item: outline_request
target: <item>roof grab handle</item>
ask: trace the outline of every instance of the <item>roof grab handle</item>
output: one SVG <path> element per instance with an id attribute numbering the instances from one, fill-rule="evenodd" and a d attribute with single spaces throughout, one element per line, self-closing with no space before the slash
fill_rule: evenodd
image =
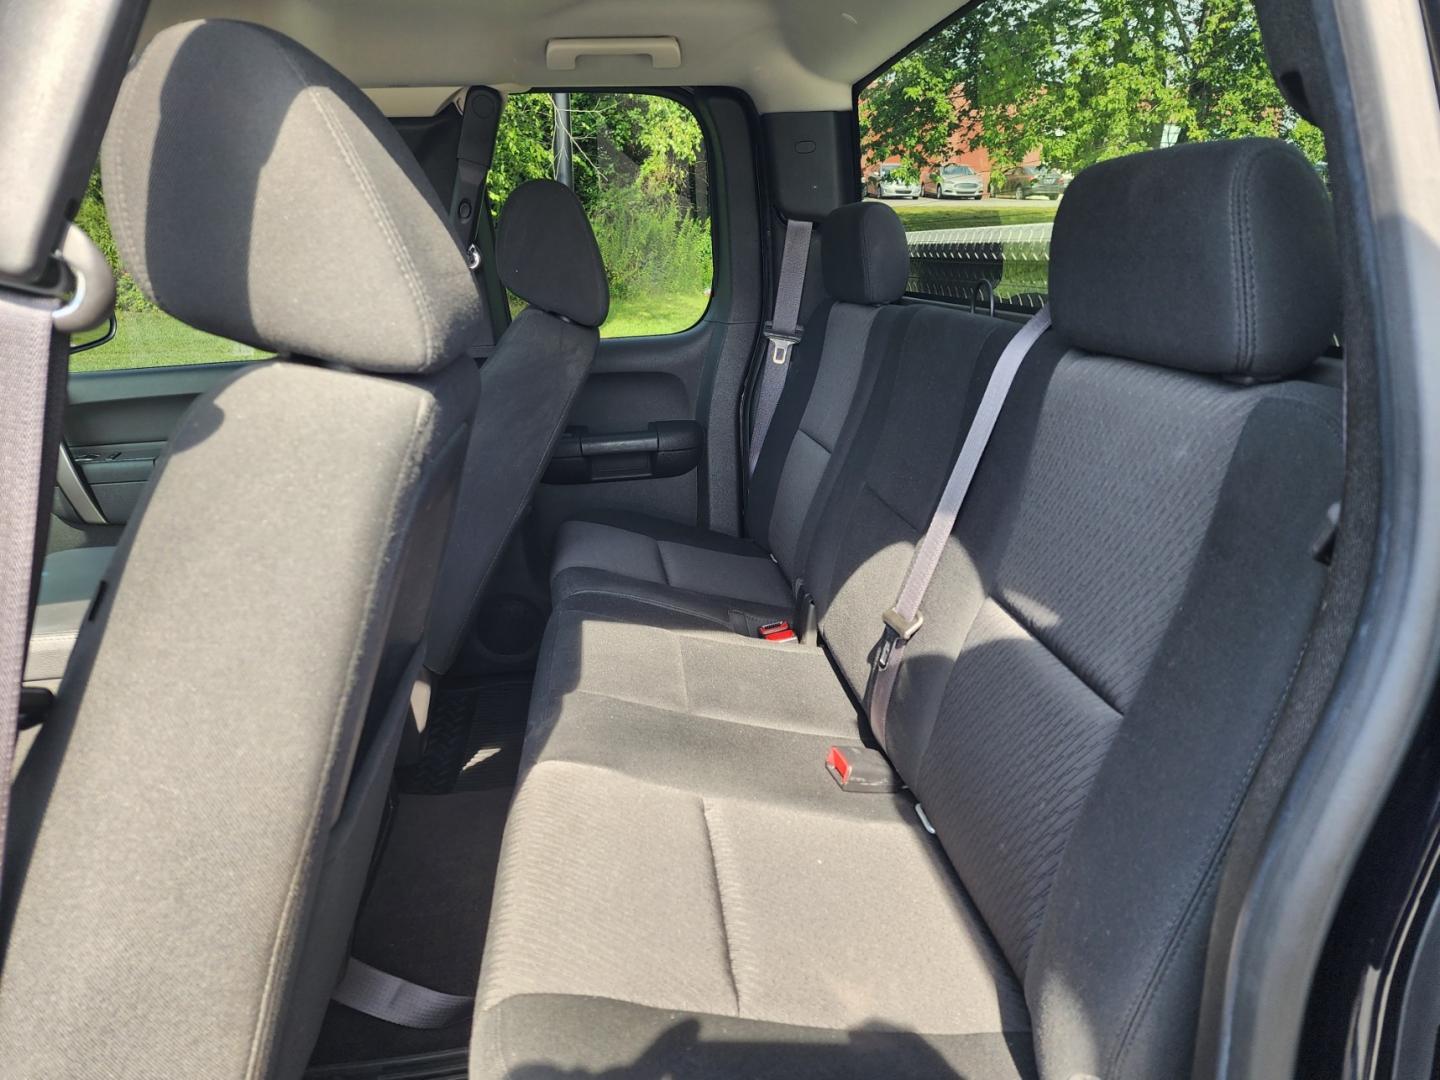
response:
<path id="1" fill-rule="evenodd" d="M 75 288 L 71 297 L 52 314 L 54 328 L 61 333 L 76 333 L 106 322 L 112 313 L 115 299 L 115 279 L 104 256 L 95 244 L 74 222 L 69 222 L 59 255 L 75 280 Z"/>
<path id="2" fill-rule="evenodd" d="M 654 69 L 673 69 L 681 66 L 681 52 L 678 40 L 672 36 L 644 36 L 640 37 L 594 37 L 552 38 L 546 44 L 546 65 L 548 70 L 574 70 L 580 57 L 648 56 Z"/>

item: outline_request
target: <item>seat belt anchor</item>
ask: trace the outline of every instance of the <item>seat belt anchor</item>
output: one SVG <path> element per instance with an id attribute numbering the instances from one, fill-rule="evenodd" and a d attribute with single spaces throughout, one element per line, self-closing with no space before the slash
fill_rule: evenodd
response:
<path id="1" fill-rule="evenodd" d="M 763 335 L 770 344 L 770 361 L 778 365 L 783 365 L 788 361 L 791 351 L 800 342 L 803 335 L 803 328 L 797 326 L 794 330 L 789 332 L 776 330 L 772 322 L 767 322 L 763 329 Z"/>
<path id="2" fill-rule="evenodd" d="M 923 613 L 917 612 L 913 618 L 907 618 L 892 607 L 885 612 L 882 617 L 885 628 L 876 662 L 877 669 L 884 670 L 888 667 L 896 645 L 909 642 L 924 623 Z"/>

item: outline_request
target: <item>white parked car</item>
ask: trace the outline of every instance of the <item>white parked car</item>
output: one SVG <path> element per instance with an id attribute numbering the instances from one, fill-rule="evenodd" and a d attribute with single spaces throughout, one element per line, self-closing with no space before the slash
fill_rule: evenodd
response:
<path id="1" fill-rule="evenodd" d="M 880 166 L 867 177 L 865 192 L 867 196 L 877 198 L 902 198 L 917 199 L 923 194 L 919 180 L 911 180 L 897 174 L 902 167 L 900 163 L 887 163 Z"/>
<path id="2" fill-rule="evenodd" d="M 958 163 L 950 163 L 932 171 L 930 180 L 925 185 L 925 193 L 943 199 L 952 198 L 980 200 L 983 195 L 983 183 L 980 176 L 971 166 Z"/>

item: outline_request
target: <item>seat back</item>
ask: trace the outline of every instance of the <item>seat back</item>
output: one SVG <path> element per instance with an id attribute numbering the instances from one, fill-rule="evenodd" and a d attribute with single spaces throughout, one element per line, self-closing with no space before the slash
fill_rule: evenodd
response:
<path id="1" fill-rule="evenodd" d="M 860 413 L 900 312 L 895 303 L 905 293 L 909 255 L 903 226 L 896 212 L 879 203 L 855 203 L 836 208 L 820 224 L 822 266 L 827 300 L 808 317 L 802 340 L 792 353 L 790 370 L 747 492 L 746 527 L 751 536 L 766 545 L 789 580 L 804 576 L 812 533 L 812 509 L 825 503 L 855 427 L 848 419 Z"/>
<path id="2" fill-rule="evenodd" d="M 1338 319 L 1338 274 L 1325 192 L 1299 152 L 1271 140 L 1182 146 L 1107 162 L 1076 176 L 1059 211 L 1051 250 L 1053 327 L 1023 363 L 924 603 L 925 624 L 905 655 L 884 735 L 887 753 L 924 807 L 948 858 L 1026 990 L 1043 1075 L 1173 1076 L 1175 1063 L 1189 1060 L 1216 874 L 1235 813 L 1273 729 L 1317 606 L 1326 571 L 1314 553 L 1341 489 L 1342 455 L 1339 393 L 1297 378 L 1323 350 Z"/>
<path id="3" fill-rule="evenodd" d="M 455 524 L 443 562 L 430 629 L 426 666 L 435 673 L 448 671 L 459 656 L 493 570 L 529 504 L 595 356 L 599 326 L 608 314 L 608 285 L 595 237 L 578 199 L 569 188 L 550 180 L 535 180 L 519 186 L 507 199 L 496 238 L 496 261 L 502 284 L 528 304 L 507 330 L 481 370 L 482 391 L 467 456 Z"/>
<path id="4" fill-rule="evenodd" d="M 421 171 L 385 118 L 340 75 L 283 36 L 238 22 L 198 22 L 162 31 L 140 57 L 119 98 L 103 161 L 116 240 L 140 287 L 161 307 L 200 328 L 277 351 L 282 359 L 243 368 L 187 411 L 121 544 L 84 626 L 57 701 L 17 779 L 5 879 L 0 1058 L 13 1076 L 299 1076 L 333 988 L 339 977 L 384 807 L 478 390 L 474 365 L 454 362 L 479 328 L 482 308 L 462 254 Z"/>

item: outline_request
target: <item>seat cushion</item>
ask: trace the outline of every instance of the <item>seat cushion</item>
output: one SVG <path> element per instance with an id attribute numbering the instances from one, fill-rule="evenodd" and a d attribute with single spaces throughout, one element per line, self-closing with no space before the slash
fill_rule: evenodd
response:
<path id="1" fill-rule="evenodd" d="M 640 515 L 618 516 L 594 520 L 572 520 L 563 524 L 558 534 L 552 574 L 552 595 L 557 604 L 578 592 L 599 591 L 627 595 L 627 582 L 639 582 L 751 604 L 769 605 L 788 611 L 791 605 L 790 585 L 764 548 L 753 542 Z M 576 575 L 579 570 L 601 571 L 611 576 L 602 591 L 594 575 Z"/>
<path id="2" fill-rule="evenodd" d="M 857 1074 L 864 1059 L 850 1054 L 851 1043 L 892 1038 L 928 1048 L 917 1060 L 973 1055 L 985 1069 L 960 1069 L 967 1076 L 1018 1076 L 1029 1071 L 1022 1037 L 1013 1053 L 1005 1034 L 1022 1036 L 1030 1027 L 1021 991 L 932 839 L 919 827 L 907 797 L 835 793 L 827 809 L 758 801 L 657 784 L 592 766 L 547 761 L 526 774 L 509 819 L 480 985 L 471 1076 L 517 1076 L 527 1067 L 605 1070 L 665 1057 L 679 1075 L 703 1075 L 694 1066 L 709 1059 L 720 1075 L 732 1075 L 736 1039 L 788 1044 L 790 1074 Z"/>
<path id="3" fill-rule="evenodd" d="M 796 643 L 776 643 L 740 637 L 728 631 L 682 631 L 599 617 L 581 611 L 559 610 L 550 618 L 533 689 L 527 741 L 537 759 L 542 745 L 555 739 L 557 726 L 594 727 L 600 716 L 653 728 L 656 736 L 667 740 L 674 728 L 724 721 L 736 725 L 841 739 L 858 740 L 858 714 L 821 649 Z M 589 735 L 582 737 L 608 742 L 599 732 Z"/>

